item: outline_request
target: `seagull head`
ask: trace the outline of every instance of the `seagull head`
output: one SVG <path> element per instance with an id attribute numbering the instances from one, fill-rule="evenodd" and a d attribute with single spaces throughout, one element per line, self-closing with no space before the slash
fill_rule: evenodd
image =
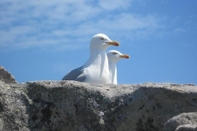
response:
<path id="1" fill-rule="evenodd" d="M 109 39 L 109 37 L 104 34 L 100 33 L 95 35 L 94 35 L 91 40 L 90 44 L 90 48 L 101 49 L 101 50 L 105 50 L 110 46 L 119 46 L 120 45 L 117 41 L 113 41 Z"/>
<path id="2" fill-rule="evenodd" d="M 126 59 L 130 58 L 130 56 L 126 54 L 123 54 L 118 51 L 114 50 L 110 50 L 110 52 L 109 50 L 107 54 L 109 62 L 114 63 L 118 62 L 121 58 L 126 58 Z"/>

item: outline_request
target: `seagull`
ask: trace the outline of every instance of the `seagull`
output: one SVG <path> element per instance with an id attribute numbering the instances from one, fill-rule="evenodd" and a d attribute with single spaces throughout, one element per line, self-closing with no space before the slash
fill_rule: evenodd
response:
<path id="1" fill-rule="evenodd" d="M 106 84 L 108 83 L 109 75 L 109 71 L 108 58 L 106 52 L 105 52 L 108 47 L 111 46 L 117 46 L 121 45 L 117 42 L 115 41 L 113 41 L 107 36 L 104 34 L 100 33 L 93 36 L 90 42 L 90 54 L 89 58 L 85 64 L 71 71 L 66 75 L 64 76 L 62 80 L 72 80 L 82 82 L 97 84 Z"/>
<path id="2" fill-rule="evenodd" d="M 123 54 L 118 51 L 114 50 L 110 50 L 109 52 L 108 50 L 107 57 L 108 55 L 109 69 L 109 74 L 110 72 L 109 76 L 109 80 L 108 83 L 111 84 L 117 84 L 117 70 L 116 63 L 122 58 L 126 58 L 126 59 L 130 58 L 130 56 L 126 54 Z"/>

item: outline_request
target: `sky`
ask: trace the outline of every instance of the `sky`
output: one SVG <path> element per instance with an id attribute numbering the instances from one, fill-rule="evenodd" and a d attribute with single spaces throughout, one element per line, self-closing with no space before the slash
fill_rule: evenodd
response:
<path id="1" fill-rule="evenodd" d="M 12 74 L 19 83 L 31 81 L 52 80 L 61 80 L 63 76 L 73 69 L 82 65 L 89 59 L 89 44 L 92 36 L 98 33 L 104 33 L 112 40 L 118 41 L 121 45 L 117 47 L 110 46 L 106 51 L 111 50 L 117 50 L 124 54 L 129 54 L 131 59 L 122 59 L 117 63 L 118 73 L 118 84 L 138 84 L 150 82 L 161 83 L 193 84 L 197 85 L 197 7 L 197 1 L 195 0 L 113 0 L 55 0 L 51 1 L 45 0 L 34 1 L 18 0 L 0 0 L 0 66 L 2 66 Z"/>

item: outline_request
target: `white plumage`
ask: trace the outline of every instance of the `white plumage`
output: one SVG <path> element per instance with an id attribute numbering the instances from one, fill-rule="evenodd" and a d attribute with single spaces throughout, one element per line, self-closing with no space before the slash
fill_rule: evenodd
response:
<path id="1" fill-rule="evenodd" d="M 75 69 L 70 72 L 65 76 L 64 76 L 62 80 L 73 80 L 83 82 L 99 84 L 104 84 L 108 83 L 109 75 L 109 71 L 108 58 L 105 51 L 106 51 L 107 48 L 112 45 L 115 46 L 119 46 L 119 43 L 115 41 L 110 40 L 105 34 L 97 34 L 93 36 L 90 42 L 90 56 L 86 63 L 80 67 Z"/>
<path id="2" fill-rule="evenodd" d="M 109 69 L 109 79 L 108 83 L 113 84 L 117 84 L 117 70 L 116 63 L 122 58 L 128 58 L 126 59 L 130 58 L 130 56 L 126 54 L 123 54 L 118 51 L 114 50 L 110 50 L 109 52 L 108 50 L 107 57 L 108 55 Z"/>

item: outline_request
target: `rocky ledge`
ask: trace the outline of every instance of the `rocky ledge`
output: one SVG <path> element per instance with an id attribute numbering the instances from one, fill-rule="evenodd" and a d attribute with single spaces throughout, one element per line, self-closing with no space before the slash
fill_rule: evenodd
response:
<path id="1" fill-rule="evenodd" d="M 17 83 L 15 79 L 12 74 L 9 73 L 4 67 L 0 66 L 0 81 L 4 82 L 5 83 Z"/>
<path id="2" fill-rule="evenodd" d="M 175 84 L 160 84 L 150 83 L 126 85 L 100 85 L 83 83 L 71 81 L 42 81 L 38 82 L 30 82 L 19 84 L 15 83 L 6 83 L 0 82 L 0 131 L 184 131 L 195 131 L 197 126 L 197 86 L 190 84 L 181 85 Z"/>

